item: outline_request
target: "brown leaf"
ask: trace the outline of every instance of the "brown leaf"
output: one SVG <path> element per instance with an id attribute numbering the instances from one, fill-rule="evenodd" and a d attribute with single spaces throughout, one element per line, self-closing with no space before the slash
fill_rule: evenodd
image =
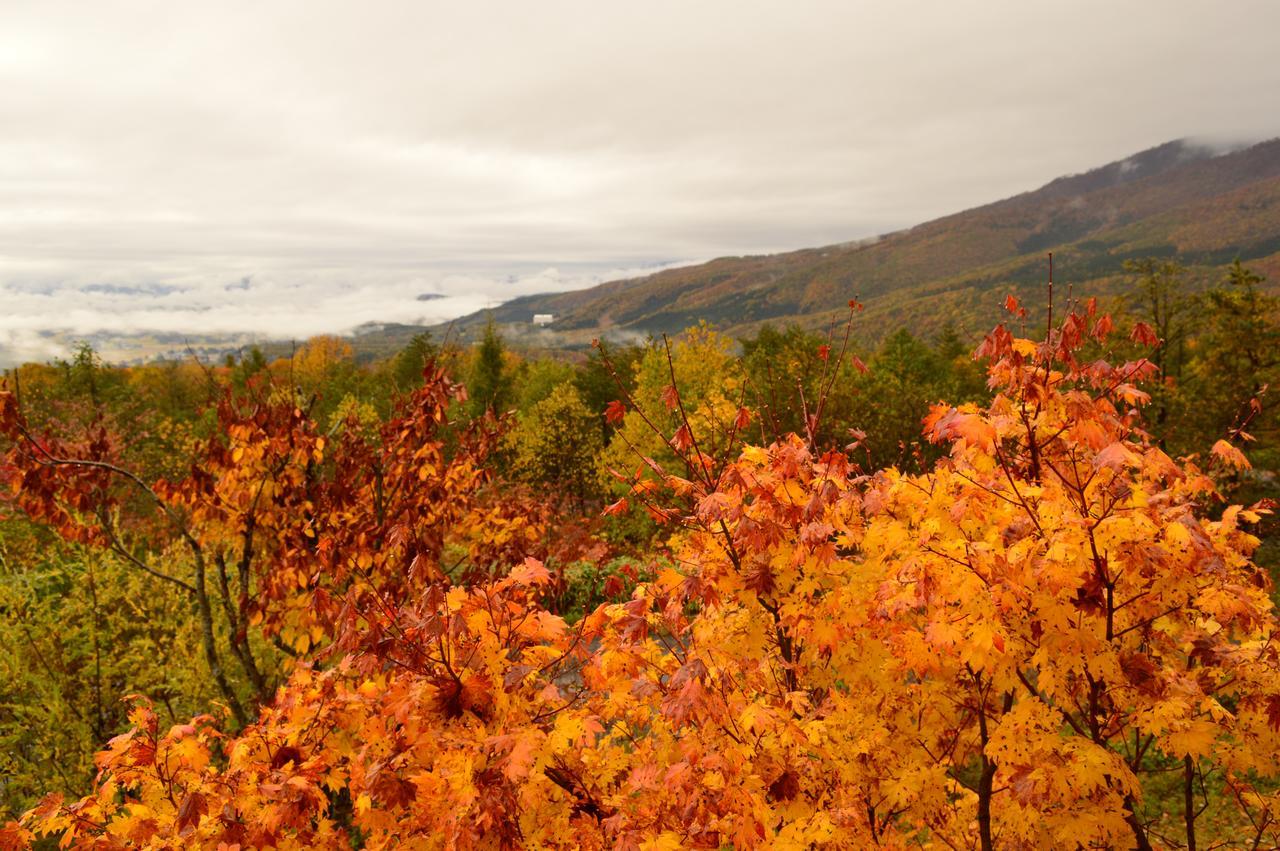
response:
<path id="1" fill-rule="evenodd" d="M 1266 711 L 1268 723 L 1272 730 L 1280 732 L 1280 695 L 1274 694 L 1266 697 Z"/>
<path id="2" fill-rule="evenodd" d="M 661 392 L 661 399 L 665 405 L 669 410 L 674 411 L 679 405 L 680 399 L 679 392 L 674 385 L 667 385 Z"/>
<path id="3" fill-rule="evenodd" d="M 786 770 L 768 787 L 768 798 L 772 801 L 789 801 L 794 799 L 799 792 L 799 781 L 797 775 L 790 770 Z"/>
<path id="4" fill-rule="evenodd" d="M 691 432 L 687 424 L 682 424 L 675 433 L 672 439 L 672 445 L 677 451 L 684 452 L 691 448 L 693 444 L 693 440 Z"/>
<path id="5" fill-rule="evenodd" d="M 176 823 L 179 835 L 185 836 L 191 833 L 197 828 L 202 816 L 207 812 L 207 802 L 203 795 L 196 792 L 191 792 L 183 800 L 178 809 Z"/>
<path id="6" fill-rule="evenodd" d="M 1136 652 L 1123 654 L 1120 659 L 1121 670 L 1130 683 L 1139 691 L 1148 696 L 1157 696 L 1163 692 L 1163 684 L 1160 679 L 1158 669 L 1149 656 L 1143 653 Z"/>

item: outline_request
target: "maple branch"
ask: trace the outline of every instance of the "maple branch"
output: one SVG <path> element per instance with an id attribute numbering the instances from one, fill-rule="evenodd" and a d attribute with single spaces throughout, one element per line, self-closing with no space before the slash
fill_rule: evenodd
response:
<path id="1" fill-rule="evenodd" d="M 701 451 L 695 434 L 685 409 L 682 396 L 678 388 L 669 337 L 664 333 L 663 338 L 665 352 L 670 378 L 682 424 L 689 435 L 694 455 L 702 470 L 706 487 L 710 490 L 714 490 L 716 485 L 706 464 L 705 457 Z"/>
<path id="2" fill-rule="evenodd" d="M 757 595 L 758 600 L 763 608 L 771 615 L 775 626 L 775 637 L 778 643 L 779 651 L 783 658 L 787 692 L 793 692 L 798 690 L 798 680 L 795 668 L 800 652 L 799 648 L 793 645 L 792 638 L 783 623 L 778 606 L 770 603 L 763 596 Z"/>
<path id="3" fill-rule="evenodd" d="M 723 469 L 724 465 L 731 456 L 736 445 L 739 431 L 739 416 L 735 415 L 728 434 L 725 449 L 725 457 L 722 459 L 717 456 L 716 462 L 718 468 Z M 745 405 L 748 382 L 744 379 L 739 397 L 737 408 L 740 413 L 743 410 Z"/>
<path id="4" fill-rule="evenodd" d="M 1136 802 L 1132 794 L 1127 794 L 1124 799 L 1125 820 L 1130 826 L 1134 833 L 1138 851 L 1154 851 L 1153 847 L 1147 837 L 1145 828 L 1137 816 L 1136 807 Z"/>
<path id="5" fill-rule="evenodd" d="M 840 351 L 836 358 L 835 365 L 831 370 L 831 377 L 824 388 L 819 380 L 820 393 L 814 417 L 813 429 L 811 429 L 811 446 L 816 453 L 817 448 L 812 439 L 812 432 L 819 427 L 828 401 L 848 349 L 852 326 L 856 310 L 856 299 L 851 301 Z M 828 361 L 824 360 L 824 375 L 827 369 Z M 827 340 L 831 340 L 831 332 L 829 331 Z"/>
<path id="6" fill-rule="evenodd" d="M 132 565 L 150 575 L 176 585 L 193 596 L 198 593 L 195 587 L 181 579 L 154 569 L 145 563 L 126 548 L 119 540 L 112 525 L 104 523 L 102 528 L 108 539 L 108 546 L 110 550 L 128 561 Z"/>
<path id="7" fill-rule="evenodd" d="M 31 446 L 35 447 L 46 460 L 33 459 L 40 464 L 53 467 L 66 466 L 100 469 L 119 476 L 132 483 L 151 499 L 193 550 L 199 550 L 199 546 L 184 523 L 180 521 L 168 505 L 139 477 L 130 471 L 108 462 L 85 459 L 68 459 L 55 456 L 35 439 L 21 422 L 17 422 L 15 426 L 22 436 Z"/>
<path id="8" fill-rule="evenodd" d="M 765 414 L 768 416 L 775 440 L 781 437 L 781 425 L 778 419 L 776 409 L 779 405 L 777 400 L 776 381 L 770 360 L 764 364 L 768 382 L 768 399 L 756 386 L 749 373 L 744 378 L 744 389 L 749 386 L 753 388 L 756 396 L 760 401 L 762 410 L 760 419 L 762 444 L 767 440 L 764 430 Z"/>
<path id="9" fill-rule="evenodd" d="M 231 599 L 226 560 L 222 552 L 218 551 L 215 556 L 220 594 L 231 634 L 229 640 L 233 652 L 253 686 L 259 701 L 265 700 L 269 692 L 268 684 L 256 663 L 244 632 L 246 625 L 236 612 Z"/>
<path id="10" fill-rule="evenodd" d="M 1050 698 L 1038 691 L 1036 687 L 1032 685 L 1021 668 L 1017 668 L 1016 671 L 1018 679 L 1026 689 L 1030 692 L 1032 696 L 1051 708 L 1057 709 L 1056 705 Z M 1069 726 L 1079 735 L 1083 737 L 1087 737 L 1086 733 L 1073 718 L 1070 713 L 1059 710 L 1060 713 Z"/>
<path id="11" fill-rule="evenodd" d="M 554 765 L 549 765 L 543 768 L 544 775 L 560 788 L 571 795 L 577 802 L 574 806 L 575 810 L 592 816 L 600 823 L 614 814 L 614 810 L 603 806 L 576 774 L 569 771 L 563 760 L 557 757 Z"/>
<path id="12" fill-rule="evenodd" d="M 980 846 L 983 851 L 993 851 L 991 803 L 994 793 L 994 780 L 997 768 L 997 763 L 988 756 L 986 750 L 989 743 L 989 736 L 987 712 L 987 699 L 991 686 L 990 680 L 984 686 L 981 671 L 976 671 L 966 663 L 965 667 L 974 681 L 978 696 L 978 718 L 980 742 L 979 755 L 981 770 L 977 791 L 978 799 L 977 812 Z M 1002 700 L 1002 714 L 1007 714 L 1013 706 L 1013 694 L 1007 691 Z"/>
<path id="13" fill-rule="evenodd" d="M 989 579 L 983 575 L 976 567 L 969 562 L 958 558 L 936 549 L 928 545 L 921 545 L 924 550 L 939 557 L 965 568 L 982 581 L 983 584 L 990 587 L 991 583 Z"/>
<path id="14" fill-rule="evenodd" d="M 194 582 L 189 584 L 153 570 L 121 545 L 110 522 L 104 522 L 104 528 L 112 549 L 149 574 L 178 584 L 194 596 L 198 607 L 202 642 L 210 672 L 237 720 L 242 725 L 247 723 L 248 718 L 233 688 L 223 672 L 212 622 L 212 612 L 205 583 L 205 564 L 203 548 L 187 527 L 153 489 L 132 472 L 112 463 L 87 459 L 69 459 L 55 456 L 30 434 L 20 419 L 14 426 L 28 444 L 38 450 L 45 460 L 33 459 L 42 466 L 57 467 L 67 466 L 102 470 L 125 479 L 143 492 L 161 511 L 190 549 L 194 560 Z"/>
<path id="15" fill-rule="evenodd" d="M 1037 514 L 1033 511 L 1018 489 L 1014 479 L 1003 454 L 1000 450 L 998 443 L 993 444 L 996 458 L 1018 501 L 1024 509 L 1039 534 L 1044 537 L 1045 533 L 1042 528 Z"/>
<path id="16" fill-rule="evenodd" d="M 568 700 L 560 706 L 544 710 L 531 716 L 530 723 L 537 724 L 577 704 L 584 695 L 588 693 L 588 689 L 581 688 Z"/>

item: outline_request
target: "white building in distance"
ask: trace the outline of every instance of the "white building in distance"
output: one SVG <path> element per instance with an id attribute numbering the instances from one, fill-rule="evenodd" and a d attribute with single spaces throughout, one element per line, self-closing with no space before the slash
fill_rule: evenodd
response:
<path id="1" fill-rule="evenodd" d="M 540 326 L 546 326 L 552 323 L 555 315 L 551 314 L 539 313 L 541 314 L 534 314 L 533 319 L 533 324 Z"/>

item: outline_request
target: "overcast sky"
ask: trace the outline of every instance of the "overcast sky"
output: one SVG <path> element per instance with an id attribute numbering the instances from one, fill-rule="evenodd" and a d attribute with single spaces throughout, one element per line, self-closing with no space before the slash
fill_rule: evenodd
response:
<path id="1" fill-rule="evenodd" d="M 877 234 L 997 199 L 1185 135 L 1256 140 L 1280 134 L 1280 3 L 1275 0 L 1159 0 L 1155 2 L 748 2 L 481 2 L 40 2 L 0 1 L 0 347 L 39 354 L 39 331 L 248 331 L 285 337 L 348 329 L 361 321 L 434 319 L 524 292 L 577 286 L 652 265 L 818 245 Z M 432 303 L 414 299 L 426 291 L 452 296 Z"/>

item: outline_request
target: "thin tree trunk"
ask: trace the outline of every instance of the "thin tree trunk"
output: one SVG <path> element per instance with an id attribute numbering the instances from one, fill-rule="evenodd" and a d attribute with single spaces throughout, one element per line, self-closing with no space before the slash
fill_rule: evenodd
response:
<path id="1" fill-rule="evenodd" d="M 1125 820 L 1130 826 L 1134 833 L 1138 851 L 1153 851 L 1153 847 L 1148 840 L 1145 829 L 1137 817 L 1134 798 L 1130 796 L 1126 796 L 1124 804 L 1126 813 Z"/>
<path id="2" fill-rule="evenodd" d="M 212 608 L 209 600 L 205 578 L 206 568 L 202 553 L 197 549 L 192 549 L 195 556 L 195 574 L 194 578 L 195 594 L 200 618 L 202 641 L 206 658 L 211 674 L 238 723 L 243 726 L 248 723 L 248 717 L 233 688 L 227 679 L 222 667 L 217 648 L 213 624 Z"/>
<path id="3" fill-rule="evenodd" d="M 1194 801 L 1195 760 L 1188 754 L 1184 759 L 1184 818 L 1188 851 L 1197 851 L 1196 830 L 1196 815 Z"/>
<path id="4" fill-rule="evenodd" d="M 981 770 L 978 786 L 978 802 L 977 817 L 981 851 L 994 851 L 991 809 L 997 764 L 987 756 L 986 750 L 989 740 L 989 732 L 986 708 L 986 692 L 982 689 L 980 675 L 975 674 L 975 680 L 978 684 L 980 705 L 978 716 L 981 750 L 980 754 Z M 1013 693 L 1006 693 L 1003 698 L 1002 707 L 1003 714 L 1009 712 L 1012 707 Z"/>

